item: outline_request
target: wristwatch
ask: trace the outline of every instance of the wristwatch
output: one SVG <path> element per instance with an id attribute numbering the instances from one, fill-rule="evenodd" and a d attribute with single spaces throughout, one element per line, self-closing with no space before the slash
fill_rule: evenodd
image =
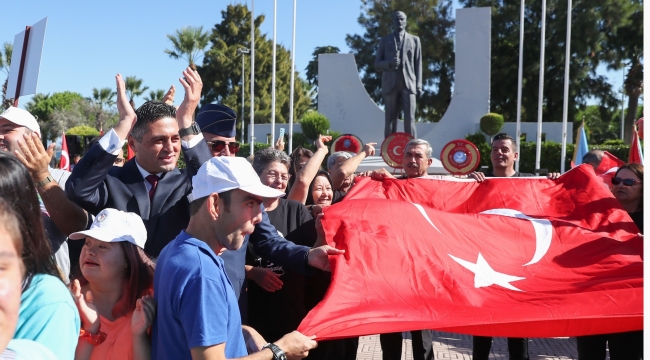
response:
<path id="1" fill-rule="evenodd" d="M 267 348 L 270 349 L 273 353 L 273 360 L 287 360 L 287 358 L 285 352 L 276 345 L 272 343 L 268 343 L 261 348 L 263 349 Z"/>
<path id="2" fill-rule="evenodd" d="M 181 129 L 179 131 L 179 135 L 182 137 L 189 135 L 198 135 L 201 131 L 199 125 L 195 122 L 193 122 L 191 126 L 187 128 Z"/>
<path id="3" fill-rule="evenodd" d="M 35 188 L 37 189 L 41 188 L 50 183 L 54 181 L 54 178 L 50 175 L 49 175 L 43 180 L 35 183 Z"/>

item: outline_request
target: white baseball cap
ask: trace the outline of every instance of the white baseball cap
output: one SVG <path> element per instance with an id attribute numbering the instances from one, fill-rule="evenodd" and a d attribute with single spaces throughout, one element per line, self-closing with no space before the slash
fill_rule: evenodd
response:
<path id="1" fill-rule="evenodd" d="M 99 213 L 95 218 L 89 230 L 72 233 L 68 238 L 74 240 L 84 239 L 88 236 L 104 242 L 122 242 L 126 241 L 143 248 L 147 239 L 147 232 L 143 222 L 140 216 L 134 213 L 122 211 L 110 208 L 106 208 Z"/>
<path id="2" fill-rule="evenodd" d="M 0 118 L 4 118 L 13 123 L 20 126 L 23 126 L 41 135 L 40 127 L 35 117 L 30 113 L 26 110 L 11 106 L 1 114 L 0 113 Z"/>
<path id="3" fill-rule="evenodd" d="M 221 156 L 214 157 L 202 165 L 198 172 L 192 179 L 193 188 L 190 201 L 208 196 L 213 193 L 221 193 L 230 190 L 239 189 L 248 193 L 265 198 L 276 198 L 284 196 L 285 193 L 262 184 L 257 174 L 253 169 L 251 165 L 245 158 L 239 157 L 232 157 Z"/>

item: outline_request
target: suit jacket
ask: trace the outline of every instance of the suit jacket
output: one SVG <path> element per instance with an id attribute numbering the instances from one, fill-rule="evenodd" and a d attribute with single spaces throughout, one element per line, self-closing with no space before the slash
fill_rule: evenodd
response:
<path id="1" fill-rule="evenodd" d="M 389 65 L 389 62 L 397 56 L 397 46 L 394 33 L 389 34 L 381 39 L 376 53 L 375 66 L 376 71 L 382 72 L 382 94 L 386 95 L 391 93 L 396 85 L 396 76 L 403 76 L 406 88 L 413 94 L 417 94 L 422 91 L 422 69 L 421 46 L 419 37 L 410 34 L 405 32 L 404 37 L 404 43 L 402 53 L 399 57 L 401 61 L 401 72 Z"/>
<path id="2" fill-rule="evenodd" d="M 113 162 L 117 156 L 107 152 L 99 144 L 95 144 L 77 164 L 66 184 L 66 193 L 69 198 L 94 216 L 105 208 L 112 208 L 137 214 L 141 216 L 147 230 L 147 239 L 145 250 L 149 255 L 157 257 L 166 244 L 176 237 L 189 223 L 189 204 L 187 197 L 191 192 L 191 177 L 195 175 L 202 164 L 210 158 L 211 154 L 204 141 L 192 148 L 182 150 L 188 168 L 181 170 L 177 168 L 164 174 L 159 181 L 152 201 L 150 202 L 145 182 L 133 159 L 125 163 L 124 167 L 114 167 Z"/>

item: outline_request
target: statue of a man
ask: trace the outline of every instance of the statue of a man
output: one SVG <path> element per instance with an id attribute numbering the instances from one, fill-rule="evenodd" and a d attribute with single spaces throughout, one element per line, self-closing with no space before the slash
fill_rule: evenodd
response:
<path id="1" fill-rule="evenodd" d="M 421 46 L 419 37 L 410 34 L 405 31 L 407 17 L 402 11 L 398 11 L 393 14 L 393 33 L 382 38 L 379 43 L 375 61 L 375 70 L 382 72 L 382 93 L 385 105 L 385 138 L 397 131 L 397 121 L 400 108 L 404 113 L 404 124 L 405 132 L 416 138 L 415 120 L 416 98 L 422 95 L 422 79 Z"/>

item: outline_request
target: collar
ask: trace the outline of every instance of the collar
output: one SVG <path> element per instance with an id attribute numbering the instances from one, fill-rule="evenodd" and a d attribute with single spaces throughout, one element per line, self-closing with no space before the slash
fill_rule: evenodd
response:
<path id="1" fill-rule="evenodd" d="M 147 176 L 151 174 L 140 166 L 137 160 L 137 158 L 136 156 L 135 163 L 143 179 L 146 179 Z M 163 171 L 159 173 L 155 174 L 159 179 L 162 178 Z"/>

